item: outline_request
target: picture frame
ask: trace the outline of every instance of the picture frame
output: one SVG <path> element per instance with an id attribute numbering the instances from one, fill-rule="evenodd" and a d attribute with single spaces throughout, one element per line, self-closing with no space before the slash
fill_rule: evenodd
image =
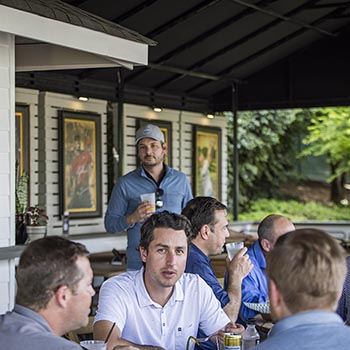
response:
<path id="1" fill-rule="evenodd" d="M 102 198 L 101 167 L 101 119 L 99 114 L 83 112 L 74 112 L 63 110 L 59 112 L 59 174 L 60 196 L 60 209 L 61 215 L 68 210 L 70 218 L 98 217 L 102 217 Z"/>
<path id="2" fill-rule="evenodd" d="M 172 167 L 172 124 L 170 121 L 152 120 L 148 120 L 139 118 L 137 121 L 137 129 L 138 129 L 145 126 L 145 125 L 150 124 L 157 125 L 163 133 L 164 135 L 165 142 L 167 146 L 167 155 L 164 160 L 165 164 L 166 164 L 171 167 Z"/>
<path id="3" fill-rule="evenodd" d="M 24 171 L 28 174 L 30 169 L 29 162 L 29 152 L 30 148 L 29 135 L 29 106 L 16 104 L 15 111 L 15 130 L 16 164 L 17 169 L 18 173 L 18 177 L 22 175 Z"/>
<path id="4" fill-rule="evenodd" d="M 193 190 L 194 196 L 208 196 L 216 198 L 217 200 L 221 200 L 221 173 L 222 161 L 221 157 L 222 153 L 221 136 L 221 129 L 219 128 L 195 125 L 193 129 L 193 162 L 194 166 L 193 173 Z"/>

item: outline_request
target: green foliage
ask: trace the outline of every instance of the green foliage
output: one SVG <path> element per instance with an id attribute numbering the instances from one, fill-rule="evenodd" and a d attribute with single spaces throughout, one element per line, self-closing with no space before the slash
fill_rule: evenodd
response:
<path id="1" fill-rule="evenodd" d="M 293 200 L 289 201 L 284 201 L 272 199 L 260 199 L 255 201 L 252 204 L 249 210 L 240 214 L 239 219 L 243 221 L 249 220 L 250 221 L 261 221 L 266 216 L 272 213 L 284 215 L 289 218 L 294 222 L 307 221 L 341 221 L 343 220 L 348 221 L 350 216 L 350 207 L 342 207 L 334 205 L 332 206 L 327 206 L 313 202 L 304 203 Z"/>
<path id="2" fill-rule="evenodd" d="M 266 111 L 244 111 L 238 113 L 238 131 L 239 171 L 239 204 L 241 209 L 248 209 L 252 200 L 262 197 L 272 198 L 277 196 L 279 186 L 290 176 L 294 167 L 296 150 L 290 145 L 295 144 L 296 137 L 300 134 L 301 130 L 306 130 L 307 118 L 299 113 L 299 110 L 278 110 Z M 228 117 L 228 159 L 233 160 L 233 117 L 231 113 Z M 233 173 L 232 160 L 228 165 L 228 173 L 229 179 L 233 179 Z M 232 193 L 233 181 L 229 181 L 229 193 Z M 229 206 L 232 206 L 232 196 L 229 195 Z"/>
<path id="3" fill-rule="evenodd" d="M 309 133 L 302 142 L 308 146 L 301 154 L 301 156 L 305 156 L 312 155 L 316 156 L 325 155 L 328 157 L 328 162 L 332 165 L 333 173 L 328 180 L 331 181 L 340 176 L 349 172 L 350 166 L 350 107 L 341 107 L 337 108 L 317 108 L 309 110 L 311 115 L 312 115 L 311 124 L 308 128 Z"/>

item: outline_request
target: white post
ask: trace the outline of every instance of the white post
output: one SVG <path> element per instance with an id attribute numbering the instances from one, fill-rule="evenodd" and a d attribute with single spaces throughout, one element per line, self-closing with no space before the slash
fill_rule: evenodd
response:
<path id="1" fill-rule="evenodd" d="M 7 247 L 15 245 L 15 59 L 15 37 L 11 34 L 0 32 L 0 247 Z M 13 260 L 0 260 L 0 314 L 12 308 L 14 303 L 15 277 L 15 265 Z"/>

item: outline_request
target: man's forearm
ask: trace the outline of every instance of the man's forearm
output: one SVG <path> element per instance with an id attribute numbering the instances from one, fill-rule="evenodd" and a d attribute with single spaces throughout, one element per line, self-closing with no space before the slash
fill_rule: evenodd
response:
<path id="1" fill-rule="evenodd" d="M 227 291 L 230 301 L 224 308 L 225 313 L 227 314 L 231 321 L 232 322 L 236 322 L 239 312 L 241 304 L 241 295 L 242 287 L 241 289 L 242 279 L 240 278 L 233 278 L 233 276 L 229 275 L 227 286 Z"/>

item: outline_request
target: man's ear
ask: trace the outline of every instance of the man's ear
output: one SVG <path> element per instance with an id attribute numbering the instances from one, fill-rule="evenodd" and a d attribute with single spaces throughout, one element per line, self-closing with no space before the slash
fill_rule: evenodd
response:
<path id="1" fill-rule="evenodd" d="M 58 288 L 55 293 L 54 296 L 56 302 L 60 307 L 65 308 L 72 294 L 72 293 L 68 286 L 64 285 Z"/>
<path id="2" fill-rule="evenodd" d="M 166 143 L 163 143 L 162 146 L 163 150 L 166 156 L 168 153 L 168 148 Z"/>
<path id="3" fill-rule="evenodd" d="M 146 263 L 147 257 L 147 252 L 145 248 L 141 247 L 139 247 L 139 251 L 141 256 L 142 262 Z"/>
<path id="4" fill-rule="evenodd" d="M 209 226 L 207 225 L 203 225 L 200 230 L 199 234 L 200 234 L 203 240 L 208 240 L 209 236 Z"/>
<path id="5" fill-rule="evenodd" d="M 266 252 L 270 252 L 271 250 L 271 246 L 270 242 L 266 239 L 262 239 L 260 242 L 263 250 Z"/>

